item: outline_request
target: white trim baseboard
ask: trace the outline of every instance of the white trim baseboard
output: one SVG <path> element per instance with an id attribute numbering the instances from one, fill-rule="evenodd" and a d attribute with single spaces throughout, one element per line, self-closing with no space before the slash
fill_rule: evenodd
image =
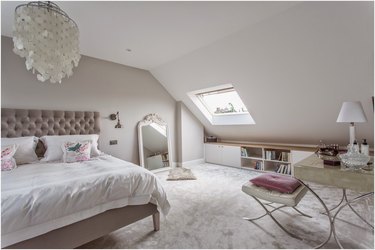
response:
<path id="1" fill-rule="evenodd" d="M 154 173 L 157 173 L 165 171 L 170 171 L 168 170 L 172 169 L 172 167 L 165 167 L 161 168 L 152 170 L 149 170 Z"/>
<path id="2" fill-rule="evenodd" d="M 201 164 L 205 163 L 205 159 L 203 158 L 199 159 L 189 161 L 181 162 L 177 162 L 176 166 L 179 167 L 186 167 L 194 165 Z"/>

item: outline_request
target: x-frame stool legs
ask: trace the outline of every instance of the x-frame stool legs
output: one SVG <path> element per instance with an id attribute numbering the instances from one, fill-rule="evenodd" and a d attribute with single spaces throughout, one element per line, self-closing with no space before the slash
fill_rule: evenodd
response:
<path id="1" fill-rule="evenodd" d="M 290 232 L 278 222 L 278 220 L 271 214 L 275 211 L 282 208 L 287 207 L 287 205 L 282 205 L 278 207 L 274 207 L 271 204 L 273 203 L 262 203 L 257 197 L 250 195 L 252 197 L 262 206 L 266 213 L 258 217 L 254 218 L 250 218 L 244 217 L 243 219 L 253 222 L 254 221 L 264 217 L 264 216 L 269 215 L 274 222 L 285 232 L 292 237 L 302 240 L 300 237 Z M 300 211 L 294 207 L 292 207 L 293 209 L 303 216 L 307 217 L 312 218 L 312 217 Z M 271 211 L 267 209 L 266 205 L 273 207 L 273 210 L 271 210 Z"/>

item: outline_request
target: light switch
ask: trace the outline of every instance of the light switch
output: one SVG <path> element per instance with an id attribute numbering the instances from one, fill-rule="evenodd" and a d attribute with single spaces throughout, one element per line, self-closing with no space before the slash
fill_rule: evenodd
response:
<path id="1" fill-rule="evenodd" d="M 111 145 L 117 145 L 118 143 L 118 141 L 116 140 L 110 140 L 109 143 Z"/>

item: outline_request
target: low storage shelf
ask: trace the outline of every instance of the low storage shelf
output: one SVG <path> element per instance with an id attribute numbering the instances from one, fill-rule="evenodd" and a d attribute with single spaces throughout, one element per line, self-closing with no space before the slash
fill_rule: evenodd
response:
<path id="1" fill-rule="evenodd" d="M 291 161 L 291 151 L 288 149 L 277 149 L 266 147 L 268 148 L 261 147 L 245 146 L 241 146 L 241 166 L 244 167 L 251 168 L 255 170 L 274 172 L 291 175 L 292 174 Z"/>
<path id="2" fill-rule="evenodd" d="M 205 143 L 205 156 L 206 162 L 219 164 L 229 166 L 250 169 L 256 171 L 276 172 L 282 174 L 293 175 L 293 164 L 305 158 L 314 153 L 316 147 L 280 145 L 264 144 L 247 144 L 225 143 Z M 228 159 L 224 159 L 223 148 L 231 148 L 232 153 L 229 155 L 227 154 Z"/>

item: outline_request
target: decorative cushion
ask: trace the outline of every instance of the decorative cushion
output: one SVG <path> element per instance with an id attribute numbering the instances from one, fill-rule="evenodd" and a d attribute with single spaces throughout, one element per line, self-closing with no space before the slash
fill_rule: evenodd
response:
<path id="1" fill-rule="evenodd" d="M 242 191 L 247 194 L 251 196 L 257 197 L 259 199 L 264 200 L 275 203 L 284 204 L 291 207 L 296 206 L 297 206 L 300 201 L 304 196 L 308 190 L 304 185 L 300 185 L 294 192 L 290 194 L 288 193 L 281 193 L 277 191 L 268 189 L 260 186 L 258 186 L 248 181 L 242 186 Z"/>
<path id="2" fill-rule="evenodd" d="M 101 152 L 98 149 L 98 141 L 99 135 L 95 134 L 92 134 L 88 135 L 72 135 L 50 136 L 42 136 L 40 139 L 43 143 L 46 148 L 46 152 L 45 153 L 44 158 L 41 159 L 41 161 L 57 161 L 62 159 L 63 157 L 63 153 L 62 146 L 66 141 L 72 142 L 87 141 L 91 141 L 91 157 L 99 156 Z"/>
<path id="3" fill-rule="evenodd" d="M 63 161 L 69 163 L 83 161 L 89 160 L 90 158 L 91 146 L 91 142 L 89 141 L 85 141 L 81 142 L 65 142 L 62 147 L 63 153 L 64 151 L 63 157 Z"/>
<path id="4" fill-rule="evenodd" d="M 13 157 L 16 152 L 17 148 L 17 145 L 10 145 L 1 148 L 1 171 L 8 171 L 13 169 L 17 167 L 15 159 Z"/>
<path id="5" fill-rule="evenodd" d="M 265 187 L 265 188 L 278 191 L 282 193 L 293 193 L 300 185 L 300 183 L 295 179 L 291 177 L 275 174 L 270 173 L 266 173 L 256 177 L 249 181 L 258 186 Z"/>
<path id="6" fill-rule="evenodd" d="M 1 146 L 17 145 L 17 149 L 15 154 L 14 157 L 16 161 L 17 165 L 30 163 L 38 161 L 38 158 L 35 152 L 36 147 L 38 142 L 38 138 L 34 136 L 30 136 L 26 137 L 5 138 L 1 138 Z"/>

